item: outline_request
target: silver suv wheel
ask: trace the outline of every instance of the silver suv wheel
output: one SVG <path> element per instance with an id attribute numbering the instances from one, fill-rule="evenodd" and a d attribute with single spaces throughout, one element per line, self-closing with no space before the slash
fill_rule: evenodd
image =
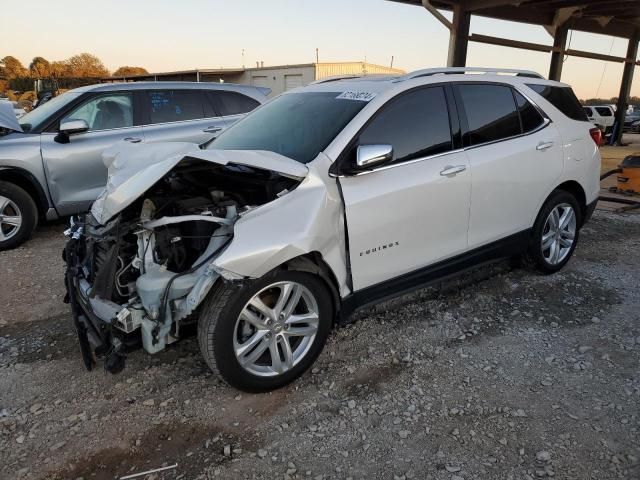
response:
<path id="1" fill-rule="evenodd" d="M 314 341 L 318 329 L 319 315 L 318 303 L 309 289 L 302 284 L 292 281 L 281 281 L 269 285 L 258 292 L 246 303 L 236 321 L 233 338 L 233 346 L 236 357 L 242 368 L 251 374 L 264 377 L 280 375 L 288 371 L 300 362 L 308 353 Z"/>
<path id="2" fill-rule="evenodd" d="M 577 226 L 576 215 L 572 206 L 567 203 L 561 203 L 551 210 L 544 225 L 541 243 L 542 254 L 545 260 L 551 265 L 556 265 L 562 262 L 571 251 L 574 242 Z"/>
<path id="3" fill-rule="evenodd" d="M 22 214 L 16 203 L 6 197 L 0 195 L 0 241 L 4 241 L 9 239 L 16 235 L 20 229 L 22 222 Z"/>

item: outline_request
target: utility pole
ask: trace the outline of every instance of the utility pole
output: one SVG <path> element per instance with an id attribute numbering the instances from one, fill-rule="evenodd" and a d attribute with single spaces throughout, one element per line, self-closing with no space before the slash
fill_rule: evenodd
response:
<path id="1" fill-rule="evenodd" d="M 393 54 L 391 57 L 390 68 L 393 68 L 394 58 Z"/>
<path id="2" fill-rule="evenodd" d="M 319 63 L 319 49 L 317 48 L 315 49 L 316 57 L 316 63 Z"/>
<path id="3" fill-rule="evenodd" d="M 242 67 L 244 70 L 245 66 L 245 51 L 243 47 L 241 54 L 242 58 Z"/>

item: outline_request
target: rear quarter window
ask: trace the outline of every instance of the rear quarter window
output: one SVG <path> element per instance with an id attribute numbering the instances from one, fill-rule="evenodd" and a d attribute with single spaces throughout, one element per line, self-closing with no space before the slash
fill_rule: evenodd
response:
<path id="1" fill-rule="evenodd" d="M 260 105 L 258 101 L 252 98 L 237 92 L 227 91 L 217 91 L 209 93 L 213 98 L 217 109 L 222 116 L 226 116 L 246 113 L 254 109 Z"/>
<path id="2" fill-rule="evenodd" d="M 588 118 L 584 110 L 579 101 L 570 87 L 564 87 L 548 85 L 534 84 L 527 84 L 527 86 L 543 97 L 566 116 L 574 120 L 588 122 Z"/>

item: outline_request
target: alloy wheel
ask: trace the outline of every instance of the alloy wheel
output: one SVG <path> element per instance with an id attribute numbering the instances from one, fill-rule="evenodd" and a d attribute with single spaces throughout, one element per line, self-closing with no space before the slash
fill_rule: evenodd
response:
<path id="1" fill-rule="evenodd" d="M 16 235 L 20 229 L 22 222 L 22 215 L 16 203 L 6 197 L 0 195 L 0 241 L 5 241 Z"/>
<path id="2" fill-rule="evenodd" d="M 574 244 L 577 225 L 576 215 L 572 206 L 567 203 L 563 203 L 554 207 L 549 214 L 544 225 L 541 243 L 542 254 L 546 262 L 552 265 L 557 265 L 563 261 L 569 254 Z"/>
<path id="3" fill-rule="evenodd" d="M 252 297 L 244 306 L 236 322 L 233 339 L 234 352 L 239 363 L 248 373 L 263 377 L 280 375 L 290 370 L 302 360 L 312 347 L 318 329 L 319 319 L 318 303 L 308 288 L 299 283 L 291 281 L 282 281 L 267 286 Z"/>

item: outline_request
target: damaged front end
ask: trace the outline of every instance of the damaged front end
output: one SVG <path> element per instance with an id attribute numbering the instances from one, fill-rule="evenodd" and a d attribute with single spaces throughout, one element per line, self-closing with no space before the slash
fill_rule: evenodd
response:
<path id="1" fill-rule="evenodd" d="M 134 173 L 131 164 L 122 160 L 123 151 L 109 159 L 110 179 L 105 192 L 95 203 L 91 213 L 73 218 L 64 255 L 67 266 L 65 277 L 68 294 L 85 364 L 89 370 L 95 365 L 96 357 L 105 357 L 105 368 L 114 374 L 123 369 L 125 353 L 141 346 L 149 353 L 157 353 L 180 338 L 182 328 L 194 318 L 193 314 L 221 275 L 214 261 L 233 240 L 235 222 L 249 211 L 274 200 L 296 188 L 304 176 L 298 164 L 276 170 L 259 167 L 255 164 L 287 164 L 294 161 L 266 153 L 262 162 L 252 154 L 228 152 L 209 152 L 182 146 L 171 158 L 149 164 Z M 136 150 L 132 157 L 145 157 L 144 150 Z M 233 273 L 224 271 L 226 279 L 233 277 Z M 150 146 L 158 154 L 158 146 Z M 235 157 L 245 161 L 231 161 Z"/>

